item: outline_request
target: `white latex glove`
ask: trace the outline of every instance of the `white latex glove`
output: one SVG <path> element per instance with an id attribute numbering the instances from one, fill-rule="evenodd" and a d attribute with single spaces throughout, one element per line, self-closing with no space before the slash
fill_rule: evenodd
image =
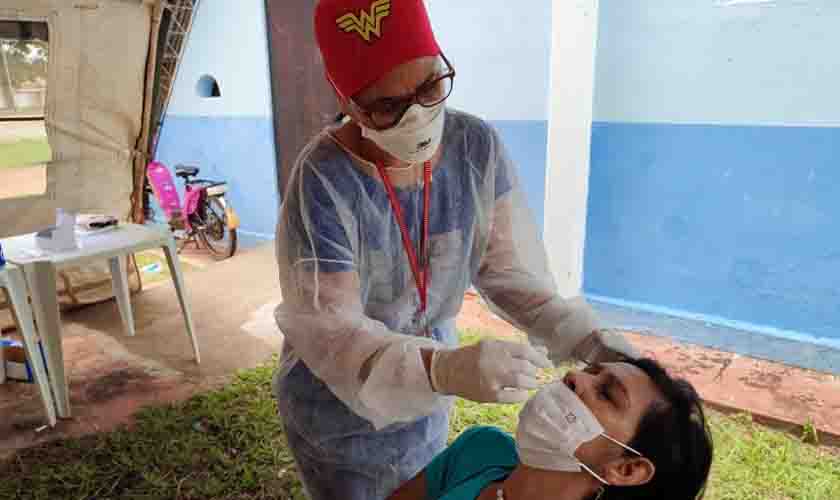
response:
<path id="1" fill-rule="evenodd" d="M 443 349 L 435 351 L 431 365 L 431 376 L 433 387 L 437 392 L 447 395 L 456 395 L 476 402 L 487 403 L 519 403 L 528 399 L 530 390 L 538 388 L 537 374 L 539 369 L 553 367 L 549 359 L 542 353 L 527 344 L 495 340 L 484 340 L 479 343 L 455 349 Z"/>
<path id="2" fill-rule="evenodd" d="M 628 359 L 637 359 L 640 355 L 637 350 L 617 331 L 605 329 L 601 329 L 594 332 L 583 340 L 573 351 L 573 357 L 588 364 L 615 362 L 619 362 Z"/>

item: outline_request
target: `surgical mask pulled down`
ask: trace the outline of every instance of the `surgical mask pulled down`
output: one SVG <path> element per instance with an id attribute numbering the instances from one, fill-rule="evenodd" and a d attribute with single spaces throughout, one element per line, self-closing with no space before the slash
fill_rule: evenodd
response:
<path id="1" fill-rule="evenodd" d="M 445 114 L 445 106 L 443 102 L 433 107 L 428 108 L 415 104 L 411 106 L 397 125 L 387 130 L 376 130 L 361 126 L 363 137 L 372 141 L 383 150 L 403 162 L 411 164 L 422 163 L 428 161 L 433 157 L 441 142 L 444 128 Z"/>
<path id="2" fill-rule="evenodd" d="M 632 453 L 641 457 L 640 453 L 607 435 L 595 416 L 572 390 L 560 381 L 545 386 L 525 404 L 520 413 L 516 436 L 516 445 L 522 463 L 530 467 L 545 470 L 575 472 L 585 470 L 604 485 L 610 485 L 606 480 L 576 458 L 575 453 L 581 445 L 602 436 Z"/>

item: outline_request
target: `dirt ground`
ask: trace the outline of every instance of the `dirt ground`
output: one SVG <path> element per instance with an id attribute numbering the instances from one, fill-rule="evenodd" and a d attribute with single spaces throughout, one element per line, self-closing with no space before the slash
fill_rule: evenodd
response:
<path id="1" fill-rule="evenodd" d="M 9 143 L 29 139 L 39 139 L 46 136 L 46 129 L 43 121 L 39 120 L 37 121 L 0 121 L 0 143 Z"/>
<path id="2" fill-rule="evenodd" d="M 39 165 L 37 166 L 0 168 L 0 199 L 40 195 L 46 192 L 47 184 L 46 165 Z"/>

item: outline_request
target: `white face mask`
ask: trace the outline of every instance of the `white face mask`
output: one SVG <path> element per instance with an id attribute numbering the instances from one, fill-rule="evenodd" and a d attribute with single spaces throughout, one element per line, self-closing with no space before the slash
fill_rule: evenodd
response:
<path id="1" fill-rule="evenodd" d="M 585 470 L 605 485 L 609 484 L 606 480 L 576 458 L 575 453 L 581 445 L 602 436 L 640 457 L 638 452 L 605 434 L 604 429 L 596 418 L 575 393 L 561 381 L 544 387 L 526 403 L 520 413 L 516 437 L 517 449 L 522 463 L 530 467 L 546 470 L 573 472 Z"/>
<path id="2" fill-rule="evenodd" d="M 427 162 L 433 157 L 441 142 L 444 128 L 445 110 L 444 102 L 433 107 L 428 108 L 415 104 L 410 107 L 397 125 L 392 128 L 380 131 L 361 127 L 363 137 L 372 141 L 383 150 L 401 161 L 412 164 Z"/>

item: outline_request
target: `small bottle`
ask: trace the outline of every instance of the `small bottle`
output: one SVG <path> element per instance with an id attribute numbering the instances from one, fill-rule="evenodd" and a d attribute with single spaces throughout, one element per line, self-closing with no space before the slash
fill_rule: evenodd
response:
<path id="1" fill-rule="evenodd" d="M 6 263 L 2 248 L 2 243 L 0 243 L 0 269 L 2 269 L 5 265 Z"/>
<path id="2" fill-rule="evenodd" d="M 56 228 L 53 237 L 56 251 L 64 251 L 76 249 L 77 245 L 75 236 L 76 212 L 58 208 L 56 211 Z"/>

